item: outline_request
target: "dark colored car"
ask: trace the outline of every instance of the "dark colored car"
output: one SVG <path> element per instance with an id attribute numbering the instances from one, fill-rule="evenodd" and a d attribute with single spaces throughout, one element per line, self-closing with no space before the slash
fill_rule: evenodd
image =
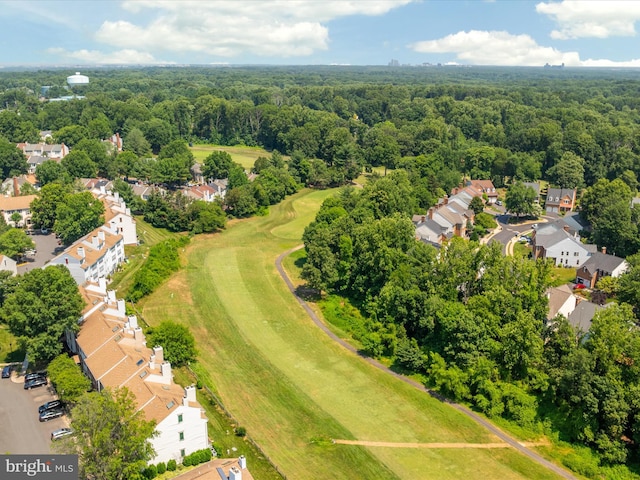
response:
<path id="1" fill-rule="evenodd" d="M 10 378 L 12 370 L 12 366 L 10 365 L 8 365 L 4 367 L 2 371 L 2 378 Z"/>
<path id="2" fill-rule="evenodd" d="M 37 372 L 35 373 L 30 373 L 25 375 L 25 382 L 26 382 L 40 378 L 46 378 L 47 375 L 46 372 Z"/>
<path id="3" fill-rule="evenodd" d="M 26 381 L 25 380 L 24 389 L 30 389 L 39 387 L 44 386 L 46 386 L 48 382 L 46 378 L 40 377 L 37 378 Z"/>
<path id="4" fill-rule="evenodd" d="M 48 421 L 59 417 L 64 415 L 64 411 L 61 409 L 55 409 L 53 410 L 47 410 L 43 412 L 39 415 L 39 421 L 42 422 Z"/>
<path id="5" fill-rule="evenodd" d="M 38 409 L 39 413 L 42 413 L 49 410 L 56 409 L 60 409 L 64 408 L 64 405 L 62 401 L 58 400 L 53 400 L 48 402 L 47 402 L 39 407 Z"/>

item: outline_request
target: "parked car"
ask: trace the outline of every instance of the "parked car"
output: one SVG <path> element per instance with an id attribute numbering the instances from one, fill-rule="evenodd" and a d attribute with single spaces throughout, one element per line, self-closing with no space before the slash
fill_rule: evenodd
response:
<path id="1" fill-rule="evenodd" d="M 48 421 L 59 417 L 63 415 L 64 415 L 64 410 L 60 409 L 56 409 L 52 410 L 47 410 L 43 412 L 39 415 L 39 421 L 42 422 Z"/>
<path id="2" fill-rule="evenodd" d="M 37 372 L 35 373 L 30 373 L 25 375 L 25 382 L 40 378 L 45 378 L 45 380 L 47 376 L 46 372 Z"/>
<path id="3" fill-rule="evenodd" d="M 69 428 L 63 428 L 55 430 L 51 433 L 51 440 L 53 441 L 58 440 L 67 436 L 73 434 L 73 429 Z"/>
<path id="4" fill-rule="evenodd" d="M 24 385 L 24 389 L 30 389 L 39 387 L 44 386 L 46 386 L 48 382 L 46 378 L 40 377 L 31 380 L 25 381 Z"/>
<path id="5" fill-rule="evenodd" d="M 500 200 L 496 200 L 496 205 L 501 206 L 502 206 L 502 201 Z"/>
<path id="6" fill-rule="evenodd" d="M 1 376 L 3 377 L 1 378 L 10 378 L 12 370 L 12 365 L 8 365 L 3 368 Z"/>
<path id="7" fill-rule="evenodd" d="M 64 405 L 62 401 L 58 400 L 53 400 L 48 402 L 47 402 L 39 407 L 38 410 L 39 413 L 42 413 L 48 410 L 56 409 L 60 409 L 64 408 Z"/>

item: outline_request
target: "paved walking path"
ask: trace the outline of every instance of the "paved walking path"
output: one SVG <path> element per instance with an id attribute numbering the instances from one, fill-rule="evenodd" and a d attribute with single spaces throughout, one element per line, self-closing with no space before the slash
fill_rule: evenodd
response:
<path id="1" fill-rule="evenodd" d="M 504 442 L 517 450 L 529 458 L 559 475 L 563 478 L 571 480 L 578 480 L 571 473 L 559 466 L 547 460 L 540 455 L 528 448 L 484 418 L 462 405 L 452 402 L 436 392 L 427 388 L 422 384 L 395 372 L 376 360 L 361 353 L 353 346 L 333 333 L 318 317 L 305 300 L 297 295 L 295 287 L 282 266 L 283 259 L 293 252 L 302 249 L 305 245 L 300 245 L 282 253 L 276 260 L 275 266 L 290 291 L 315 324 L 333 340 L 348 350 L 361 357 L 364 361 L 414 387 L 449 405 L 484 427 Z"/>

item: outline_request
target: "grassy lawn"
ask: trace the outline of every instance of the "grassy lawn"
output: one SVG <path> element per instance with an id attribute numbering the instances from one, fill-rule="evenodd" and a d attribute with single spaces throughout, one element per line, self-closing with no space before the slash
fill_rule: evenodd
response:
<path id="1" fill-rule="evenodd" d="M 225 151 L 229 153 L 234 161 L 242 165 L 246 169 L 248 170 L 252 168 L 257 158 L 261 156 L 269 158 L 271 153 L 259 147 L 235 146 L 224 146 L 208 144 L 196 144 L 190 148 L 197 162 L 202 163 L 206 157 L 210 155 L 214 151 Z"/>
<path id="2" fill-rule="evenodd" d="M 576 277 L 576 268 L 553 267 L 551 273 L 551 286 L 556 287 L 564 284 L 569 283 L 574 281 Z"/>
<path id="3" fill-rule="evenodd" d="M 313 324 L 288 291 L 276 271 L 274 261 L 281 252 L 299 244 L 303 228 L 312 220 L 322 201 L 331 191 L 304 191 L 271 208 L 270 215 L 236 222 L 221 234 L 196 237 L 187 249 L 188 266 L 143 302 L 142 313 L 152 326 L 167 318 L 191 327 L 197 340 L 200 364 L 212 387 L 230 412 L 289 478 L 353 478 L 372 479 L 414 478 L 418 479 L 501 478 L 558 478 L 514 451 L 507 449 L 425 450 L 337 445 L 330 442 L 331 438 L 394 442 L 495 442 L 496 438 L 457 411 L 375 368 L 333 342 Z"/>
<path id="4" fill-rule="evenodd" d="M 5 363 L 16 362 L 24 360 L 25 354 L 24 350 L 19 350 L 17 339 L 9 331 L 7 326 L 3 324 L 0 324 L 0 363 Z"/>

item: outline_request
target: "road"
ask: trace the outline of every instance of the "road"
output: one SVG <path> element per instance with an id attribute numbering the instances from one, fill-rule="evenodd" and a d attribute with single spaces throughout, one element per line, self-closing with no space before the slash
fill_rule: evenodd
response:
<path id="1" fill-rule="evenodd" d="M 462 405 L 451 402 L 438 393 L 411 379 L 395 372 L 374 359 L 366 356 L 344 340 L 335 335 L 319 318 L 303 298 L 297 296 L 295 287 L 282 267 L 282 261 L 285 257 L 293 252 L 303 248 L 302 244 L 283 253 L 276 259 L 275 266 L 290 291 L 315 324 L 333 340 L 348 350 L 354 353 L 373 366 L 422 391 L 441 401 L 446 403 L 484 427 L 503 441 L 527 457 L 559 475 L 563 478 L 571 480 L 578 480 L 571 473 L 559 466 L 547 460 L 495 426 L 489 421 Z"/>
<path id="2" fill-rule="evenodd" d="M 24 390 L 23 383 L 18 383 L 9 379 L 0 379 L 0 452 L 15 454 L 36 454 L 51 453 L 51 446 L 50 435 L 53 430 L 67 426 L 64 417 L 41 423 L 38 418 L 38 407 L 42 404 L 55 398 L 49 390 L 49 387 L 41 387 L 30 390 Z"/>

